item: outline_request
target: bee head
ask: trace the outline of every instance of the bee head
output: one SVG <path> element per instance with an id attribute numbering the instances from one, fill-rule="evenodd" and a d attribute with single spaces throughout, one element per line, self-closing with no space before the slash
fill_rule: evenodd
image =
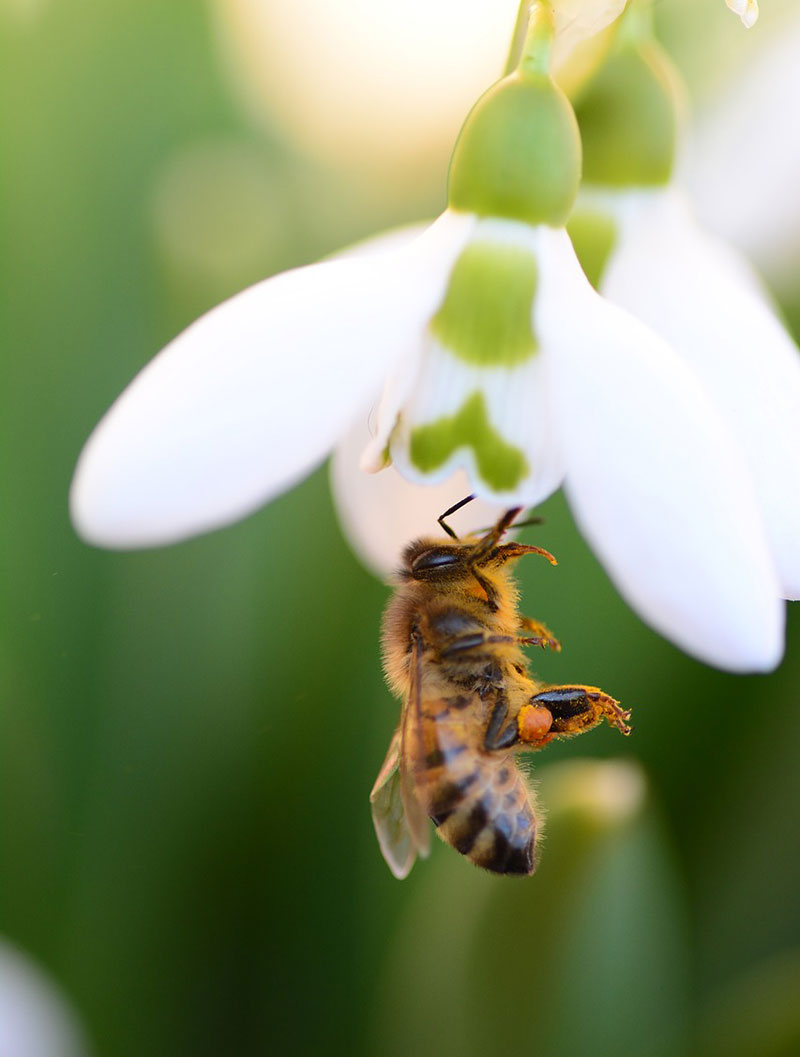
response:
<path id="1" fill-rule="evenodd" d="M 449 542 L 427 539 L 420 539 L 411 543 L 405 550 L 399 576 L 404 580 L 433 581 L 450 583 L 469 575 L 468 560 L 474 548 L 455 541 Z"/>
<path id="2" fill-rule="evenodd" d="M 474 569 L 490 570 L 500 568 L 508 562 L 527 554 L 535 553 L 544 557 L 553 565 L 558 564 L 551 553 L 541 548 L 515 542 L 499 543 L 484 537 L 476 541 L 450 541 L 423 539 L 416 540 L 406 548 L 399 574 L 400 579 L 405 582 L 413 580 L 449 584 L 474 576 Z"/>
<path id="3" fill-rule="evenodd" d="M 444 583 L 452 583 L 473 575 L 472 570 L 477 567 L 486 569 L 503 565 L 512 557 L 518 556 L 519 550 L 516 544 L 497 545 L 486 548 L 482 546 L 483 541 L 450 541 L 419 539 L 410 544 L 404 553 L 400 574 L 404 581 L 413 580 Z"/>
<path id="4" fill-rule="evenodd" d="M 422 538 L 411 543 L 405 550 L 399 576 L 400 581 L 424 581 L 449 585 L 472 576 L 482 583 L 475 570 L 480 569 L 488 571 L 502 567 L 508 562 L 525 554 L 535 553 L 544 557 L 552 564 L 557 564 L 556 559 L 543 548 L 515 542 L 500 542 L 521 508 L 514 508 L 506 512 L 496 525 L 481 536 L 466 537 L 460 540 L 455 535 L 443 522 L 445 516 L 464 504 L 466 499 L 438 519 L 450 534 L 450 539 L 438 539 Z"/>

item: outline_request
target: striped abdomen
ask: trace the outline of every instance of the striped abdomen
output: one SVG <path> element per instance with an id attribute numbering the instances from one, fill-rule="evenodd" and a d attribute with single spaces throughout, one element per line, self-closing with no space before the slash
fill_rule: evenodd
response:
<path id="1" fill-rule="evenodd" d="M 531 874 L 535 867 L 536 822 L 531 794 L 512 754 L 507 751 L 488 751 L 483 747 L 484 725 L 476 714 L 483 707 L 477 695 L 473 697 L 456 696 L 422 703 L 422 742 L 410 761 L 418 799 L 436 826 L 441 837 L 477 865 L 500 874 Z"/>

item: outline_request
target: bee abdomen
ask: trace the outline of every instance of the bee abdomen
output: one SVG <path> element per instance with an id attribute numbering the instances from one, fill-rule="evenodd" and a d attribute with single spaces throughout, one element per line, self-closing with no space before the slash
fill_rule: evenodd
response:
<path id="1" fill-rule="evenodd" d="M 471 776 L 471 781 L 465 785 L 463 776 L 459 782 L 449 782 L 446 787 L 436 790 L 438 804 L 432 799 L 430 814 L 442 838 L 477 865 L 497 874 L 531 874 L 535 867 L 536 820 L 528 791 L 521 776 L 514 765 L 505 767 L 506 774 L 511 773 L 511 786 L 498 780 L 496 767 L 487 762 L 478 762 Z"/>
<path id="2" fill-rule="evenodd" d="M 441 699 L 428 699 L 423 713 L 424 738 L 413 747 L 412 765 L 417 795 L 426 813 L 433 821 L 443 839 L 475 864 L 498 874 L 531 874 L 535 866 L 536 821 L 532 796 L 512 754 L 504 752 L 486 752 L 483 748 L 483 710 L 476 695 L 466 698 L 468 707 L 462 706 L 462 696 L 456 695 Z"/>

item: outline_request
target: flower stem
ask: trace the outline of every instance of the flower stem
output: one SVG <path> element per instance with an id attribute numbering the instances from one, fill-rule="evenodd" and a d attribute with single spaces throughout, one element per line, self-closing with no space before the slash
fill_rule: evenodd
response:
<path id="1" fill-rule="evenodd" d="M 515 70 L 519 64 L 525 41 L 528 25 L 532 0 L 521 0 L 516 20 L 504 73 L 507 76 Z"/>
<path id="2" fill-rule="evenodd" d="M 518 69 L 521 73 L 534 74 L 549 74 L 555 30 L 554 17 L 550 3 L 540 0 L 522 0 L 519 10 L 506 68 L 506 75 Z"/>
<path id="3" fill-rule="evenodd" d="M 521 58 L 519 65 L 520 73 L 550 75 L 553 46 L 555 35 L 555 21 L 551 4 L 542 0 L 537 0 L 532 6 Z"/>

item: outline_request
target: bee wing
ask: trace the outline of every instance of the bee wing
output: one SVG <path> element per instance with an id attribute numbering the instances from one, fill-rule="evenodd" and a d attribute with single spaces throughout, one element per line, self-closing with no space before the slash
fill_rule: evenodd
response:
<path id="1" fill-rule="evenodd" d="M 402 879 L 408 875 L 416 859 L 417 846 L 407 821 L 400 766 L 401 727 L 394 734 L 385 760 L 370 794 L 373 821 L 381 852 L 395 877 Z"/>
<path id="2" fill-rule="evenodd" d="M 416 795 L 414 777 L 408 770 L 407 763 L 410 758 L 419 760 L 424 757 L 424 736 L 421 709 L 421 662 L 419 637 L 412 638 L 412 646 L 409 667 L 411 677 L 408 697 L 401 718 L 399 764 L 402 797 L 407 823 L 417 851 L 422 858 L 427 858 L 430 852 L 430 825 L 429 820 Z"/>

